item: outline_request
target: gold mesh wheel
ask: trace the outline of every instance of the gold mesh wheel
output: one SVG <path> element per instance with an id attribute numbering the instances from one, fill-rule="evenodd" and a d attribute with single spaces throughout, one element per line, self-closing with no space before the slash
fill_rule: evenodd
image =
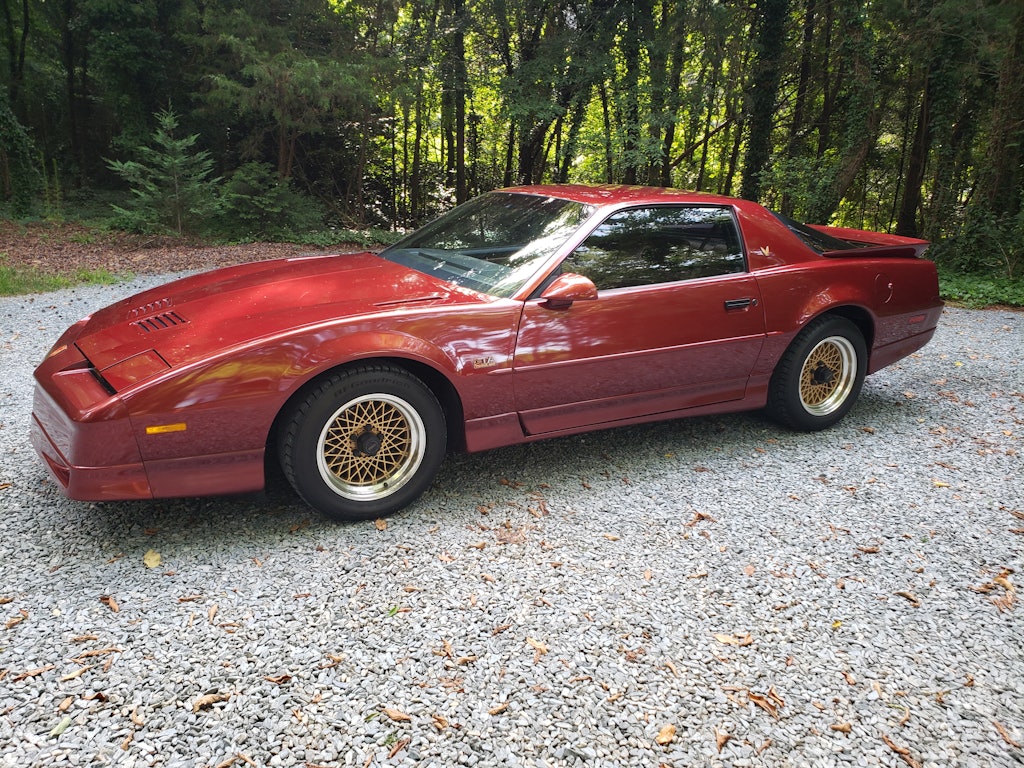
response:
<path id="1" fill-rule="evenodd" d="M 377 393 L 358 397 L 342 405 L 327 421 L 320 435 L 317 448 L 317 462 L 321 478 L 339 495 L 351 500 L 370 501 L 391 495 L 411 479 L 422 462 L 426 444 L 425 428 L 419 413 L 407 401 L 392 395 Z"/>
<path id="2" fill-rule="evenodd" d="M 801 369 L 799 388 L 800 400 L 803 407 L 808 413 L 817 416 L 825 416 L 832 413 L 842 406 L 853 390 L 857 374 L 857 355 L 853 344 L 844 336 L 831 336 L 820 341 L 808 354 Z"/>

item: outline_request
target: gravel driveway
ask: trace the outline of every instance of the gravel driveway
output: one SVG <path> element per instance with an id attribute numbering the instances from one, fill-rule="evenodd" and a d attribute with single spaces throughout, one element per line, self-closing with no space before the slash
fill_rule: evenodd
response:
<path id="1" fill-rule="evenodd" d="M 905 362 L 869 378 L 858 406 L 838 428 L 812 435 L 784 432 L 755 414 L 695 419 L 619 430 L 449 459 L 434 486 L 413 507 L 381 524 L 330 525 L 297 503 L 278 480 L 265 495 L 98 505 L 66 501 L 51 485 L 27 442 L 32 369 L 65 326 L 92 309 L 159 281 L 151 277 L 112 287 L 91 287 L 0 301 L 0 766 L 639 766 L 1024 766 L 1024 611 L 1013 587 L 1023 583 L 1024 313 L 947 310 L 933 343 Z"/>

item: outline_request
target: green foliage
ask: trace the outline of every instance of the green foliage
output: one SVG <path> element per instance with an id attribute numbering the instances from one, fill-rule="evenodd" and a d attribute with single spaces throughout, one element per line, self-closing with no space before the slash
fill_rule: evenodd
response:
<path id="1" fill-rule="evenodd" d="M 959 234 L 936 247 L 933 255 L 937 263 L 952 273 L 1001 275 L 1011 282 L 1024 277 L 1024 208 L 1014 217 L 997 218 L 989 209 L 976 208 L 971 211 Z"/>
<path id="2" fill-rule="evenodd" d="M 16 216 L 23 216 L 31 210 L 32 202 L 40 187 L 40 175 L 33 161 L 37 153 L 34 143 L 25 128 L 18 120 L 9 106 L 6 88 L 0 88 L 0 201 L 10 202 L 12 211 Z"/>
<path id="3" fill-rule="evenodd" d="M 237 169 L 222 187 L 218 213 L 213 222 L 213 227 L 219 236 L 234 240 L 293 240 L 296 233 L 321 229 L 324 221 L 324 211 L 318 201 L 296 191 L 288 179 L 281 179 L 273 167 L 266 163 L 250 162 Z"/>
<path id="4" fill-rule="evenodd" d="M 8 296 L 47 292 L 83 283 L 108 285 L 120 282 L 123 278 L 113 274 L 106 270 L 80 270 L 72 276 L 64 276 L 45 273 L 37 270 L 15 268 L 5 263 L 5 254 L 0 253 L 0 296 Z"/>
<path id="5" fill-rule="evenodd" d="M 1002 275 L 971 273 L 964 273 L 939 265 L 940 293 L 945 300 L 971 308 L 983 308 L 997 305 L 1017 307 L 1024 307 L 1024 281 L 1020 278 L 1012 279 Z"/>
<path id="6" fill-rule="evenodd" d="M 136 147 L 134 153 L 141 159 L 124 161 L 108 160 L 107 165 L 131 186 L 132 201 L 124 207 L 115 205 L 116 223 L 130 231 L 181 235 L 197 232 L 205 228 L 207 218 L 217 209 L 217 179 L 211 179 L 213 162 L 208 152 L 194 150 L 198 134 L 176 139 L 175 132 L 178 127 L 178 116 L 168 108 L 155 115 L 159 126 L 153 135 L 151 145 Z"/>

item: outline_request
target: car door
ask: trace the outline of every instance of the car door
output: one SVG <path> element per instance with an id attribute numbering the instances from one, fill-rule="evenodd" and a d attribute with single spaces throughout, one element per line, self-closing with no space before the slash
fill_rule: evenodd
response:
<path id="1" fill-rule="evenodd" d="M 513 377 L 517 410 L 526 433 L 535 434 L 565 430 L 743 398 L 752 368 L 763 344 L 765 327 L 756 280 L 748 273 L 733 212 L 728 207 L 704 205 L 634 207 L 611 215 L 561 264 L 561 271 L 583 274 L 598 286 L 598 299 L 557 306 L 538 298 L 525 302 L 513 364 Z"/>

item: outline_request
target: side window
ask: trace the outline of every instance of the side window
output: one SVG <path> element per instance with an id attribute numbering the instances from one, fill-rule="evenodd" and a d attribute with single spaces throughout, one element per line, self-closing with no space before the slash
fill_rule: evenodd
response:
<path id="1" fill-rule="evenodd" d="M 733 216 L 728 208 L 708 206 L 659 206 L 621 211 L 608 217 L 562 264 L 563 271 L 577 272 L 591 279 L 600 290 L 658 284 L 740 272 L 745 270 L 744 258 Z"/>

